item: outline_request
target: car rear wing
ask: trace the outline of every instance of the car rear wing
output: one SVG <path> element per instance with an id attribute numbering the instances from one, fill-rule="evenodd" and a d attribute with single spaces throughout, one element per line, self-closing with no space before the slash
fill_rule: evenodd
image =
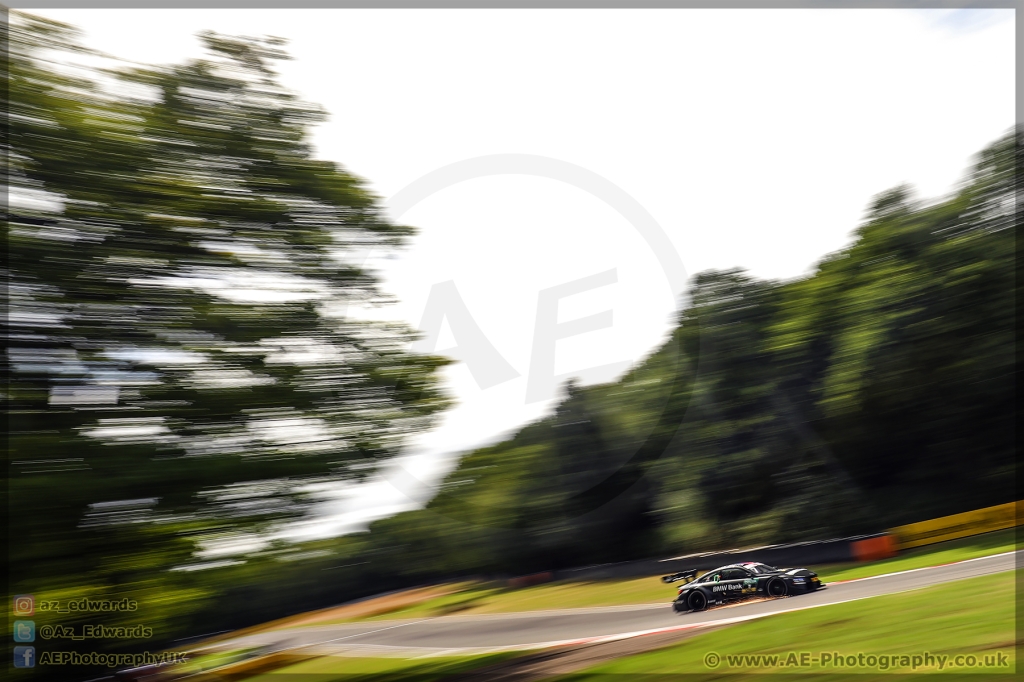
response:
<path id="1" fill-rule="evenodd" d="M 684 580 L 688 583 L 693 581 L 697 575 L 697 570 L 695 569 L 680 572 L 670 575 L 662 576 L 661 581 L 665 583 L 672 583 Z"/>

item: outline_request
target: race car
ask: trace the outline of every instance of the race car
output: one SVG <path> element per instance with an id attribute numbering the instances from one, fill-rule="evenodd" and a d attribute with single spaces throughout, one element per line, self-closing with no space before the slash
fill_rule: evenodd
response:
<path id="1" fill-rule="evenodd" d="M 698 579 L 696 569 L 661 577 L 663 582 L 672 583 L 685 580 L 684 584 L 679 587 L 673 605 L 675 612 L 700 611 L 712 606 L 754 597 L 781 597 L 815 591 L 824 586 L 815 572 L 802 568 L 782 569 L 755 562 L 745 562 L 721 567 L 707 572 Z"/>

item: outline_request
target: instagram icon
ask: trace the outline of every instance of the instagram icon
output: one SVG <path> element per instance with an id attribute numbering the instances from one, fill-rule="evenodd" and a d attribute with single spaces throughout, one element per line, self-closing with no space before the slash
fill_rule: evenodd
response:
<path id="1" fill-rule="evenodd" d="M 34 597 L 31 595 L 18 595 L 14 597 L 14 614 L 20 616 L 29 616 L 34 615 Z"/>

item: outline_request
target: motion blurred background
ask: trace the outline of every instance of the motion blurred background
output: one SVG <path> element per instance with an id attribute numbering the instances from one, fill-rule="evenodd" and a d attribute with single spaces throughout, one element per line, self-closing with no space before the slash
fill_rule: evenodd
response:
<path id="1" fill-rule="evenodd" d="M 588 257 L 507 261 L 490 243 L 520 242 L 535 250 L 544 219 L 509 238 L 500 203 L 470 224 L 490 236 L 454 253 L 524 276 L 525 313 L 466 288 L 463 294 L 499 349 L 507 336 L 495 317 L 533 314 L 536 291 L 617 265 L 629 287 L 615 299 L 618 336 L 579 338 L 589 361 L 628 359 L 629 370 L 602 384 L 570 379 L 540 405 L 522 406 L 523 377 L 501 398 L 438 431 L 444 416 L 475 401 L 480 390 L 444 351 L 413 352 L 418 315 L 439 271 L 417 270 L 415 231 L 390 214 L 370 184 L 322 155 L 312 136 L 327 114 L 283 86 L 278 65 L 288 57 L 283 40 L 203 33 L 203 52 L 171 65 L 144 65 L 101 54 L 65 24 L 12 11 L 7 35 L 7 354 L 10 592 L 55 600 L 82 597 L 138 600 L 141 612 L 114 617 L 155 628 L 159 646 L 407 586 L 471 577 L 511 576 L 606 562 L 860 533 L 1014 500 L 1014 232 L 1021 135 L 1012 125 L 1012 107 L 958 182 L 938 199 L 921 199 L 908 184 L 887 188 L 884 163 L 865 182 L 876 187 L 860 222 L 827 227 L 844 238 L 771 277 L 732 267 L 696 268 L 685 291 L 667 291 L 659 276 L 628 278 L 655 263 L 625 224 L 571 225 L 572 217 L 555 212 L 567 235 Z M 820 198 L 780 177 L 751 178 L 743 166 L 786 151 L 787 139 L 760 148 L 737 119 L 708 173 L 738 205 L 702 206 L 690 230 L 766 232 L 792 218 L 814 235 Z M 815 154 L 829 155 L 844 143 L 846 121 L 822 121 Z M 506 192 L 509 213 L 528 222 L 530 201 Z M 883 119 L 904 104 L 897 98 L 870 102 Z M 608 136 L 622 145 L 642 111 Z M 387 285 L 415 297 L 419 308 L 403 308 Z M 504 348 L 522 376 L 530 359 Z M 373 102 L 353 94 L 348 106 L 374 111 Z M 467 437 L 459 425 L 481 420 L 487 427 Z M 970 80 L 985 61 L 958 65 Z M 959 140 L 992 130 L 987 118 Z M 542 260 L 551 272 L 538 280 L 529 275 Z M 937 99 L 965 99 L 961 92 L 934 92 Z M 384 263 L 403 246 L 415 255 Z M 379 500 L 377 505 L 341 504 L 351 498 Z M 444 221 L 443 203 L 424 222 Z M 477 186 L 493 202 L 501 189 Z M 776 107 L 786 94 L 763 92 Z M 946 151 L 946 166 L 964 160 Z"/>

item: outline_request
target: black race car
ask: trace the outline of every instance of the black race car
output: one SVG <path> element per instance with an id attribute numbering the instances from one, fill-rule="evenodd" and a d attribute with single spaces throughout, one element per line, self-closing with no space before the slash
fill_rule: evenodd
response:
<path id="1" fill-rule="evenodd" d="M 673 603 L 674 610 L 679 612 L 704 610 L 710 606 L 755 597 L 780 597 L 815 591 L 824 586 L 815 573 L 805 568 L 781 569 L 755 562 L 727 565 L 707 572 L 698 579 L 696 569 L 662 577 L 662 582 L 671 583 L 686 580 L 685 584 L 680 587 Z"/>

